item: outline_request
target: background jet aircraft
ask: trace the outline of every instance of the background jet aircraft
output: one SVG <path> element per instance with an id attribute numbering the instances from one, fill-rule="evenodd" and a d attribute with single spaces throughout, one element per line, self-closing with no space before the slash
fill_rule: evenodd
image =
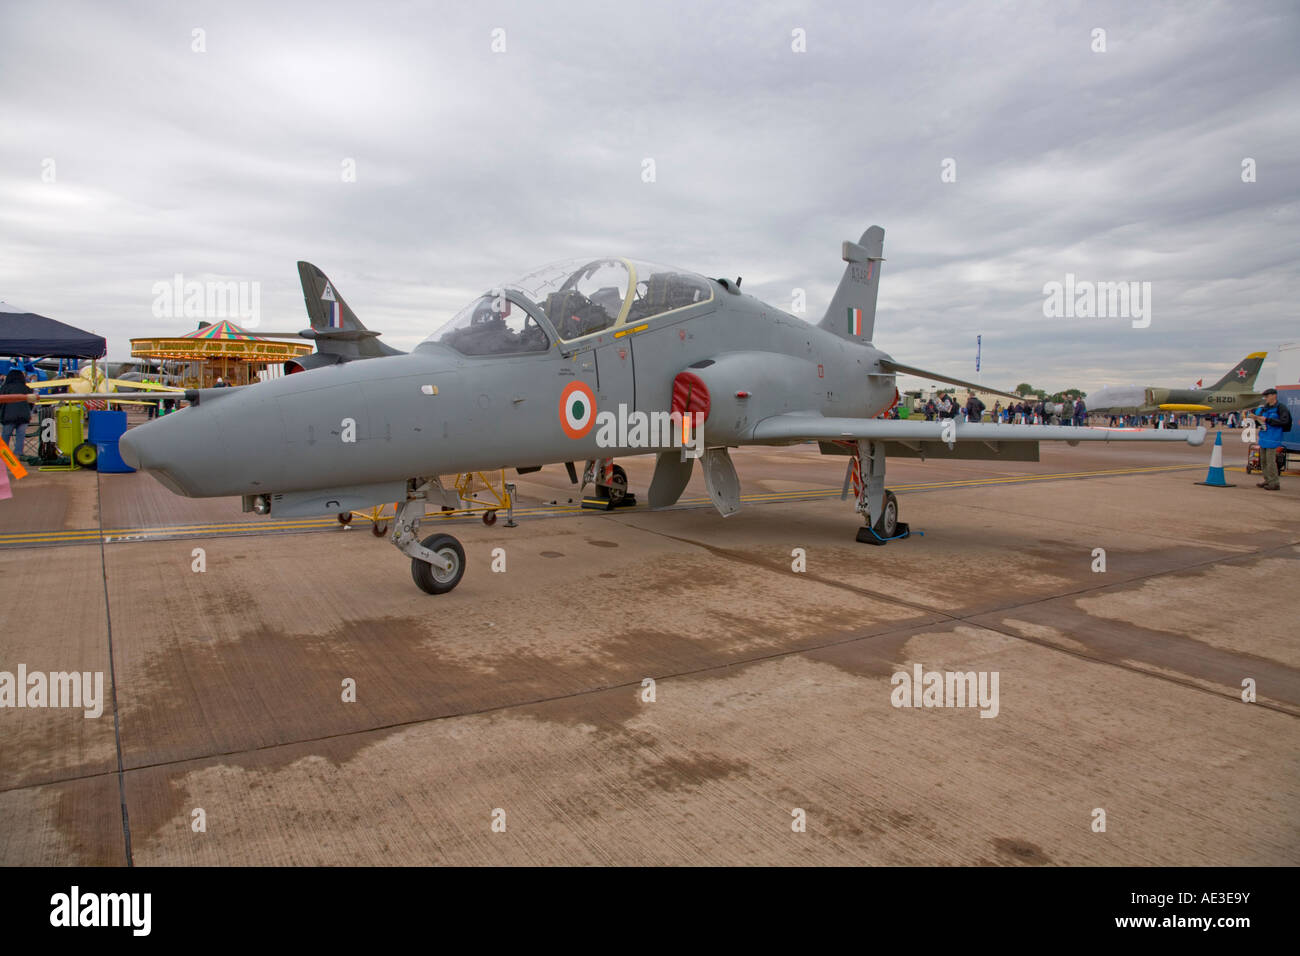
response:
<path id="1" fill-rule="evenodd" d="M 900 363 L 872 344 L 885 230 L 875 225 L 841 249 L 847 268 L 823 319 L 815 326 L 742 292 L 736 282 L 618 257 L 554 264 L 481 296 L 410 353 L 332 365 L 243 387 L 189 391 L 190 408 L 132 429 L 121 439 L 121 455 L 179 494 L 202 497 L 242 495 L 245 510 L 286 516 L 343 512 L 399 501 L 391 541 L 410 558 L 414 581 L 429 594 L 452 590 L 464 574 L 464 550 L 452 535 L 417 536 L 427 501 L 442 493 L 439 475 L 587 460 L 589 474 L 612 487 L 613 457 L 654 452 L 658 459 L 648 495 L 651 508 L 675 504 L 687 485 L 695 461 L 676 446 L 676 432 L 654 436 L 596 426 L 603 414 L 689 415 L 709 496 L 723 516 L 740 508 L 740 485 L 728 448 L 818 441 L 824 453 L 850 455 L 845 483 L 866 523 L 857 540 L 875 544 L 906 534 L 894 495 L 884 487 L 887 455 L 1037 460 L 1038 441 L 1204 440 L 1205 430 L 1179 433 L 876 418 L 899 401 L 895 378 L 900 371 L 971 388 L 971 383 Z"/>
<path id="2" fill-rule="evenodd" d="M 1213 413 L 1221 414 L 1253 408 L 1261 403 L 1261 397 L 1253 388 L 1267 352 L 1254 352 L 1244 358 L 1217 382 L 1206 388 L 1187 389 L 1133 386 L 1107 386 L 1099 389 L 1087 398 L 1089 411 L 1094 414 L 1115 415 L 1134 415 L 1167 412 L 1200 414 Z"/>
<path id="3" fill-rule="evenodd" d="M 367 329 L 356 316 L 333 284 L 321 270 L 309 262 L 299 261 L 297 265 L 310 324 L 310 328 L 297 332 L 258 332 L 260 336 L 274 338 L 307 338 L 315 341 L 316 352 L 288 360 L 284 364 L 285 372 L 291 374 L 356 360 L 406 354 L 379 341 L 380 332 Z"/>

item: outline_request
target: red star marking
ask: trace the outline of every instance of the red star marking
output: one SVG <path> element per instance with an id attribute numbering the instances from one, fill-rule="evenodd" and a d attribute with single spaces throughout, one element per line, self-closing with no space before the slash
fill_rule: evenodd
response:
<path id="1" fill-rule="evenodd" d="M 1246 371 L 1243 367 L 1236 370 L 1237 377 L 1242 378 L 1246 378 Z"/>

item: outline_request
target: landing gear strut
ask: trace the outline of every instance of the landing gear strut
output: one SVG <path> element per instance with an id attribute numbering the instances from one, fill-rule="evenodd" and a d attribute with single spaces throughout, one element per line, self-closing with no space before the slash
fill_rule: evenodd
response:
<path id="1" fill-rule="evenodd" d="M 398 507 L 394 520 L 394 529 L 390 539 L 396 547 L 411 558 L 413 581 L 428 594 L 441 594 L 451 591 L 459 584 L 465 569 L 464 549 L 456 538 L 447 534 L 430 535 L 422 541 L 418 538 L 420 524 L 424 516 L 426 500 L 430 489 L 442 490 L 439 480 L 435 479 L 413 482 L 417 486 L 408 492 L 407 500 Z"/>
<path id="2" fill-rule="evenodd" d="M 855 510 L 862 514 L 866 525 L 858 530 L 856 537 L 857 542 L 881 545 L 892 539 L 904 538 L 910 536 L 910 527 L 898 520 L 899 510 L 896 495 L 884 487 L 885 473 L 884 443 L 864 440 L 857 440 L 857 449 L 848 466 L 842 498 L 846 497 L 851 487 L 855 495 Z"/>

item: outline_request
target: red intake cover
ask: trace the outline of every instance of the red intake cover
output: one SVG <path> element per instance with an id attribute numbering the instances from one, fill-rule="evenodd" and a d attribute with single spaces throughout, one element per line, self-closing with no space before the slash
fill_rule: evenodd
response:
<path id="1" fill-rule="evenodd" d="M 702 413 L 706 421 L 710 408 L 710 396 L 706 385 L 699 376 L 691 372 L 681 372 L 674 378 L 670 411 L 680 413 Z"/>

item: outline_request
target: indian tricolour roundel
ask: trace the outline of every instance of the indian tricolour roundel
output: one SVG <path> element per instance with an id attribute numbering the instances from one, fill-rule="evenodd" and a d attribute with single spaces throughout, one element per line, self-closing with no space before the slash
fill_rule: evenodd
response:
<path id="1" fill-rule="evenodd" d="M 563 390 L 560 401 L 559 412 L 560 421 L 565 434 L 572 439 L 580 439 L 586 436 L 594 426 L 596 414 L 596 403 L 594 394 L 589 386 L 579 381 L 570 382 Z"/>

